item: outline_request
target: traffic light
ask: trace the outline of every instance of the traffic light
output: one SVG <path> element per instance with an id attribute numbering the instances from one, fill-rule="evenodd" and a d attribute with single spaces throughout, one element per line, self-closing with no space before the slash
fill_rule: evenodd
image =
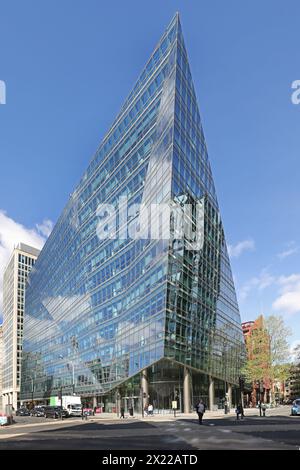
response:
<path id="1" fill-rule="evenodd" d="M 147 398 L 147 395 L 144 391 L 143 396 L 143 398 Z"/>

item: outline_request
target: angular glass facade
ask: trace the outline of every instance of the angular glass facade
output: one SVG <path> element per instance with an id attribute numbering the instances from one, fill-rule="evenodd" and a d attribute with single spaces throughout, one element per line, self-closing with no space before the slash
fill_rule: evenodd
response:
<path id="1" fill-rule="evenodd" d="M 225 240 L 201 122 L 178 15 L 176 15 L 160 41 L 66 206 L 44 247 L 31 274 L 26 296 L 21 398 L 26 401 L 31 395 L 33 386 L 35 399 L 49 398 L 63 390 L 67 394 L 72 388 L 83 396 L 103 396 L 125 383 L 133 383 L 137 374 L 151 365 L 153 378 L 160 372 L 153 365 L 168 362 L 173 367 L 187 366 L 191 371 L 223 381 L 237 383 L 244 347 L 239 313 Z M 130 225 L 135 228 L 139 222 L 138 205 L 162 204 L 174 201 L 180 204 L 186 201 L 194 208 L 199 202 L 204 210 L 204 242 L 201 250 L 192 250 L 184 240 L 158 237 L 134 239 L 121 236 L 123 220 L 120 215 L 116 219 L 117 238 L 99 238 L 99 204 L 108 203 L 116 207 L 121 196 L 127 199 Z M 191 217 L 197 223 L 194 211 Z"/>

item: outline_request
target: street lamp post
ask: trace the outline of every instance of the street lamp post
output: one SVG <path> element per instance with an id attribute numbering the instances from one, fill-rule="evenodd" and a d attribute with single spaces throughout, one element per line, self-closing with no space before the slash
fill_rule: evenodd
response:
<path id="1" fill-rule="evenodd" d="M 71 359 L 70 363 L 72 367 L 72 392 L 74 396 L 75 394 L 75 370 L 74 361 L 72 360 Z M 64 356 L 60 355 L 59 356 L 60 359 L 64 359 Z M 69 370 L 69 363 L 67 363 L 67 367 Z"/>
<path id="2" fill-rule="evenodd" d="M 32 403 L 33 405 L 34 390 L 34 384 L 33 377 L 31 377 L 31 385 L 32 399 Z"/>

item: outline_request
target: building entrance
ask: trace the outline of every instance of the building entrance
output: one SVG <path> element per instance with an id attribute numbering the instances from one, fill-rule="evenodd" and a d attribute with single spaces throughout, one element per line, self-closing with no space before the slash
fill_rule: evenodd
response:
<path id="1" fill-rule="evenodd" d="M 138 413 L 140 414 L 142 410 L 141 403 L 141 397 L 139 396 L 126 396 L 121 398 L 121 408 L 123 405 L 125 412 L 132 416 L 134 416 L 134 414 Z"/>

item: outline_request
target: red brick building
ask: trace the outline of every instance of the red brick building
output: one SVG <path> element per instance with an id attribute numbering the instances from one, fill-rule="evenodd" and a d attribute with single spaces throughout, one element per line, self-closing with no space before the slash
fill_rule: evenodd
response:
<path id="1" fill-rule="evenodd" d="M 248 358 L 251 359 L 255 358 L 255 354 L 259 355 L 261 352 L 261 348 L 263 348 L 264 352 L 263 356 L 265 357 L 264 361 L 267 361 L 270 349 L 270 339 L 268 333 L 264 327 L 263 316 L 261 315 L 254 321 L 250 321 L 242 323 L 242 328 L 247 349 Z M 253 382 L 251 387 L 246 391 L 245 401 L 248 405 L 256 406 L 258 401 L 269 403 L 270 401 L 270 392 L 272 385 L 271 380 L 267 372 L 268 368 L 266 363 L 262 362 L 261 369 L 266 371 L 266 374 L 261 381 Z M 254 335 L 258 334 L 259 332 L 261 340 L 259 346 L 260 350 L 257 351 L 258 343 L 252 340 Z M 255 349 L 253 345 L 253 344 L 255 344 Z"/>

